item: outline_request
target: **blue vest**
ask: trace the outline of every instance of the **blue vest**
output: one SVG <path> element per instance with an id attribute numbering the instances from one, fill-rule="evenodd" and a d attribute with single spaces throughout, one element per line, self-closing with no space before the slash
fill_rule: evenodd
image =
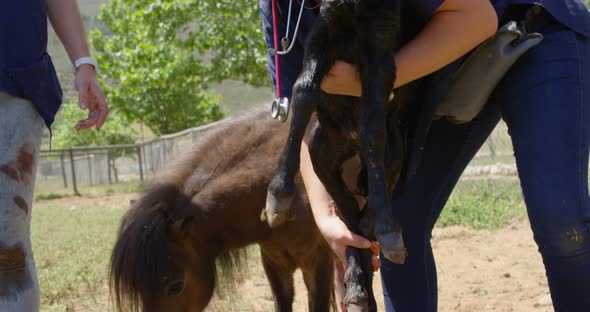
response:
<path id="1" fill-rule="evenodd" d="M 497 12 L 501 20 L 505 8 L 510 5 L 531 4 L 536 4 L 542 6 L 555 17 L 558 21 L 567 26 L 571 29 L 587 37 L 590 37 L 590 14 L 587 9 L 580 0 L 490 0 Z M 437 8 L 445 1 L 443 0 L 412 0 L 412 5 L 416 6 L 419 13 L 423 16 L 425 21 L 429 19 Z"/>
<path id="2" fill-rule="evenodd" d="M 47 52 L 48 31 L 47 26 L 46 0 L 13 0 L 3 1 L 0 13 L 0 92 L 4 92 L 13 96 L 30 100 L 34 105 L 48 127 L 51 125 L 62 101 L 62 93 L 53 64 Z"/>
<path id="3" fill-rule="evenodd" d="M 557 20 L 571 29 L 587 37 L 590 37 L 590 14 L 587 8 L 582 4 L 580 0 L 508 0 L 507 3 L 512 4 L 529 4 L 533 3 L 542 6 L 556 18 Z"/>

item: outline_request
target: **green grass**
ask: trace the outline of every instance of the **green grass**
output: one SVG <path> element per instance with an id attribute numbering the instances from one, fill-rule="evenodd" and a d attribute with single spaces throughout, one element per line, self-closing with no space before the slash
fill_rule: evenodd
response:
<path id="1" fill-rule="evenodd" d="M 142 181 L 136 180 L 134 181 L 124 182 L 108 185 L 89 186 L 85 187 L 79 187 L 79 191 L 81 195 L 86 196 L 109 195 L 117 194 L 136 193 L 143 191 L 144 185 Z M 49 191 L 45 188 L 36 187 L 35 201 L 40 201 L 56 199 L 68 197 L 79 196 L 72 191 L 71 186 L 66 189 L 60 188 L 56 190 Z"/>
<path id="2" fill-rule="evenodd" d="M 37 201 L 50 200 L 63 198 L 68 196 L 67 194 L 59 193 L 55 193 L 51 192 L 51 193 L 44 194 L 40 194 L 35 197 L 36 202 Z"/>
<path id="3" fill-rule="evenodd" d="M 497 155 L 493 157 L 487 156 L 482 156 L 476 157 L 471 161 L 469 165 L 472 166 L 497 165 L 495 164 L 515 164 L 515 159 L 513 155 L 511 154 L 507 154 L 509 155 Z"/>
<path id="4" fill-rule="evenodd" d="M 99 194 L 103 192 L 106 194 L 110 194 L 133 193 L 137 193 L 143 191 L 144 187 L 144 183 L 140 181 L 131 181 L 127 182 L 122 182 L 117 184 L 98 186 L 85 189 L 90 194 Z"/>
<path id="5" fill-rule="evenodd" d="M 245 111 L 248 111 L 252 109 L 254 105 L 263 105 L 263 107 L 268 107 L 269 111 L 274 97 L 271 87 L 265 88 L 256 88 L 235 80 L 227 80 L 220 84 L 213 87 L 212 89 L 216 92 L 222 95 L 221 107 L 230 115 L 237 115 Z"/>
<path id="6" fill-rule="evenodd" d="M 478 229 L 496 229 L 506 225 L 516 219 L 524 217 L 526 212 L 522 197 L 519 183 L 517 179 L 495 179 L 493 180 L 484 179 L 480 180 L 462 180 L 457 186 L 446 205 L 437 223 L 438 226 L 462 225 Z"/>
<path id="7" fill-rule="evenodd" d="M 134 193 L 142 189 L 138 182 L 90 189 L 81 197 L 63 198 L 55 194 L 42 196 L 46 199 L 36 203 L 33 209 L 32 236 L 41 290 L 41 311 L 105 311 L 112 310 L 108 300 L 107 275 L 108 261 L 121 218 L 129 203 L 125 196 L 108 194 Z M 525 212 L 517 179 L 503 179 L 501 180 L 461 180 L 441 216 L 437 226 L 461 225 L 478 229 L 495 229 L 500 228 L 524 216 Z M 273 308 L 270 300 L 235 297 L 230 290 L 221 293 L 221 297 L 214 300 L 208 310 L 213 312 L 222 311 L 240 311 L 244 309 L 254 311 L 262 311 Z M 260 264 L 258 252 L 255 248 L 248 249 L 249 259 L 245 271 L 238 274 L 238 280 L 253 279 L 255 283 L 266 283 Z M 49 197 L 60 198 L 52 201 Z M 263 303 L 265 308 L 260 308 Z"/>
<path id="8" fill-rule="evenodd" d="M 77 208 L 50 206 L 35 210 L 32 225 L 32 233 L 33 247 L 35 252 L 41 293 L 41 311 L 73 311 L 83 307 L 82 311 L 105 311 L 108 304 L 106 294 L 106 276 L 108 260 L 118 227 L 120 219 L 124 211 L 123 204 L 118 207 L 96 207 L 89 201 L 87 206 Z"/>

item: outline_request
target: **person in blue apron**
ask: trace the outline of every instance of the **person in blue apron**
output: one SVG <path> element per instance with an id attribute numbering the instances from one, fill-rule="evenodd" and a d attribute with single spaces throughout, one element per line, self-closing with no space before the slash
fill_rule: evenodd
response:
<path id="1" fill-rule="evenodd" d="M 512 142 L 522 189 L 533 233 L 544 263 L 553 304 L 556 311 L 590 311 L 590 199 L 588 191 L 588 168 L 590 132 L 590 15 L 580 0 L 413 0 L 410 5 L 424 20 L 424 28 L 396 54 L 397 76 L 396 87 L 428 75 L 432 88 L 423 91 L 431 100 L 415 103 L 423 106 L 424 120 L 410 138 L 408 163 L 411 167 L 404 187 L 393 196 L 394 215 L 401 219 L 408 256 L 405 264 L 401 265 L 382 260 L 381 274 L 387 311 L 408 312 L 437 311 L 437 274 L 430 240 L 433 227 L 462 172 L 502 117 L 507 123 Z M 475 48 L 509 20 L 521 21 L 531 19 L 530 30 L 542 34 L 543 40 L 519 58 L 496 85 L 482 110 L 469 122 L 455 123 L 446 118 L 435 118 L 437 106 L 442 100 L 457 66 L 456 60 Z M 336 254 L 341 256 L 347 245 L 367 249 L 371 242 L 350 232 L 336 214 L 331 213 L 330 198 L 313 171 L 305 145 L 302 149 L 301 170 L 318 227 Z M 304 41 L 314 23 L 317 3 L 308 1 L 307 8 L 303 13 L 299 37 L 291 53 L 281 57 L 282 95 L 290 98 L 292 87 L 301 69 Z M 361 88 L 354 65 L 338 62 L 332 68 L 321 87 L 327 93 L 360 96 Z M 267 45 L 273 47 L 271 2 L 260 0 L 260 7 Z M 289 0 L 278 0 L 279 32 L 285 34 Z M 274 58 L 269 57 L 269 68 L 275 84 Z M 295 0 L 294 12 L 300 8 Z"/>
<path id="2" fill-rule="evenodd" d="M 79 122 L 74 126 L 78 131 L 95 127 L 99 129 L 104 123 L 108 114 L 108 106 L 97 80 L 98 65 L 90 55 L 88 44 L 76 0 L 20 0 L 16 1 L 3 1 L 0 11 L 0 311 L 16 311 L 20 312 L 39 311 L 39 287 L 30 238 L 30 226 L 32 211 L 32 201 L 40 147 L 44 129 L 51 126 L 62 101 L 62 92 L 51 59 L 47 53 L 48 28 L 46 22 L 49 15 L 53 27 L 65 47 L 72 62 L 75 76 L 75 86 L 79 94 L 79 107 L 88 110 L 88 118 Z"/>

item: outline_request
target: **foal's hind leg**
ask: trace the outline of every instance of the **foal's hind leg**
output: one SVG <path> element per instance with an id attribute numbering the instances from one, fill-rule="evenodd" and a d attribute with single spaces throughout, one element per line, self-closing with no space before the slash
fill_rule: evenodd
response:
<path id="1" fill-rule="evenodd" d="M 311 33 L 307 43 L 302 71 L 294 86 L 293 91 L 292 107 L 293 111 L 289 136 L 280 158 L 277 171 L 268 188 L 265 210 L 267 221 L 271 228 L 275 228 L 288 220 L 290 207 L 294 197 L 294 177 L 299 168 L 301 142 L 312 113 L 316 110 L 321 98 L 321 92 L 320 85 L 323 78 L 332 65 L 325 54 L 328 35 L 328 30 L 324 23 L 320 20 Z"/>
<path id="2" fill-rule="evenodd" d="M 386 189 L 389 194 L 392 194 L 399 180 L 401 173 L 403 161 L 403 141 L 400 124 L 398 108 L 392 108 L 396 111 L 391 112 L 387 118 L 387 139 L 385 163 L 386 177 Z M 388 105 L 398 105 L 393 102 Z M 397 221 L 395 218 L 393 222 Z"/>
<path id="3" fill-rule="evenodd" d="M 342 179 L 342 174 L 341 170 L 343 162 L 354 155 L 354 150 L 346 138 L 337 135 L 337 129 L 328 130 L 320 125 L 312 131 L 310 142 L 310 154 L 315 171 L 321 181 L 343 215 L 345 223 L 352 232 L 359 233 L 358 228 L 361 216 L 358 205 L 354 196 L 348 189 Z M 349 311 L 376 311 L 376 304 L 372 290 L 373 270 L 371 264 L 371 251 L 348 247 L 346 255 L 347 266 L 344 279 L 346 291 L 344 302 L 347 306 Z"/>
<path id="4" fill-rule="evenodd" d="M 367 213 L 375 215 L 375 233 L 380 244 L 383 255 L 389 260 L 395 263 L 404 263 L 406 256 L 401 229 L 392 215 L 390 192 L 387 186 L 387 179 L 385 165 L 387 138 L 387 130 L 385 112 L 385 108 L 395 77 L 395 67 L 392 56 L 388 53 L 380 56 L 369 56 L 369 62 L 366 67 L 366 71 L 362 72 L 363 90 L 361 119 L 359 123 L 361 142 L 361 151 L 366 163 L 368 179 L 368 195 Z M 362 231 L 372 232 L 370 228 Z M 370 222 L 371 227 L 374 222 Z"/>

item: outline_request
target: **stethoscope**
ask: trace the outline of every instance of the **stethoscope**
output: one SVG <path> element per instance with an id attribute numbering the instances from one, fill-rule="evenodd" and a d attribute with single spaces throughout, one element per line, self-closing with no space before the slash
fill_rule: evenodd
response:
<path id="1" fill-rule="evenodd" d="M 289 5 L 288 17 L 285 37 L 280 40 L 280 44 L 283 50 L 279 51 L 279 36 L 277 6 L 277 0 L 271 0 L 274 43 L 274 48 L 268 49 L 269 55 L 275 57 L 275 72 L 276 86 L 275 95 L 276 97 L 272 104 L 271 113 L 272 118 L 277 119 L 283 123 L 287 120 L 289 112 L 289 99 L 282 96 L 281 83 L 280 60 L 280 56 L 286 55 L 293 49 L 298 33 L 303 11 L 305 7 L 305 0 L 301 0 L 301 5 L 292 40 L 289 39 L 291 15 L 293 0 L 290 0 Z"/>

